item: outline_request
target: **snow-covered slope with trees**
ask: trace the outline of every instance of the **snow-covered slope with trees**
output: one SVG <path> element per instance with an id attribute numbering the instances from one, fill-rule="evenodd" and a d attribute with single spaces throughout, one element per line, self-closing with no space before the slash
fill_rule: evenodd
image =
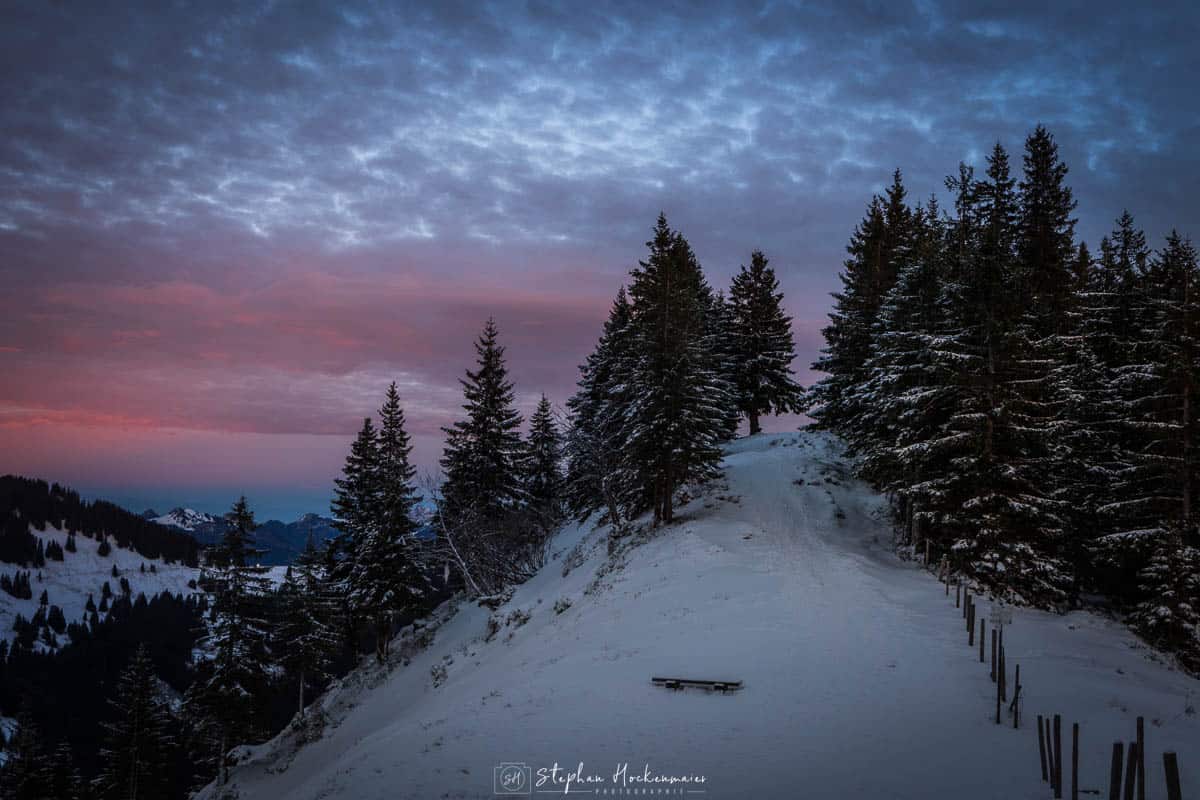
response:
<path id="1" fill-rule="evenodd" d="M 0 592 L 0 639 L 10 639 L 14 636 L 13 623 L 18 614 L 30 620 L 38 609 L 42 592 L 46 591 L 48 606 L 60 606 L 67 623 L 81 621 L 90 595 L 97 607 L 101 604 L 103 586 L 107 581 L 114 596 L 121 593 L 120 580 L 126 578 L 134 598 L 143 593 L 149 598 L 162 592 L 187 595 L 195 591 L 195 582 L 199 577 L 199 569 L 176 563 L 166 563 L 161 559 L 146 558 L 135 550 L 124 548 L 109 540 L 110 550 L 107 555 L 100 555 L 100 542 L 84 536 L 75 536 L 76 552 L 65 550 L 63 561 L 48 559 L 44 566 L 26 568 L 3 564 L 1 571 L 15 570 L 30 573 L 31 599 L 18 598 L 6 592 Z M 31 533 L 48 546 L 52 541 L 65 548 L 68 533 L 49 526 L 44 532 L 31 527 Z M 119 576 L 112 575 L 114 566 Z"/>
<path id="2" fill-rule="evenodd" d="M 632 775 L 704 776 L 704 784 L 626 784 L 632 789 L 704 789 L 702 797 L 911 798 L 1029 798 L 1050 796 L 1039 777 L 1035 714 L 1061 713 L 1065 724 L 1081 723 L 1081 787 L 1104 788 L 1112 741 L 1132 739 L 1137 715 L 1147 718 L 1148 794 L 1162 797 L 1161 752 L 1178 751 L 1186 788 L 1200 785 L 1200 682 L 1170 668 L 1119 624 L 1092 614 L 1016 610 L 1006 636 L 1009 665 L 1021 664 L 1024 702 L 1021 730 L 993 724 L 995 688 L 967 639 L 960 613 L 931 574 L 894 556 L 882 499 L 851 477 L 837 440 L 821 434 L 762 434 L 726 447 L 721 480 L 676 509 L 676 523 L 636 537 L 609 557 L 604 527 L 570 526 L 555 539 L 550 562 L 495 612 L 472 604 L 440 609 L 428 648 L 398 642 L 388 667 L 364 666 L 334 686 L 320 704 L 327 721 L 320 737 L 291 727 L 267 745 L 247 749 L 231 780 L 240 799 L 493 797 L 493 768 L 505 761 L 529 764 L 534 779 L 554 765 L 601 777 L 604 783 L 572 784 L 571 790 L 613 790 L 612 775 L 624 763 Z M 742 691 L 726 695 L 655 688 L 649 679 L 660 675 L 745 681 Z M 564 791 L 568 787 L 548 782 L 533 789 Z"/>

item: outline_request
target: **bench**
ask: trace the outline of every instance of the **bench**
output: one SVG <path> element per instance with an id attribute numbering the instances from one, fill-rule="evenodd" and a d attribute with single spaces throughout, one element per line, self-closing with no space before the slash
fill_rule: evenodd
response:
<path id="1" fill-rule="evenodd" d="M 685 688 L 701 688 L 707 691 L 719 691 L 723 693 L 740 690 L 743 686 L 743 681 L 708 680 L 680 678 L 652 677 L 652 684 L 674 690 L 679 690 Z"/>

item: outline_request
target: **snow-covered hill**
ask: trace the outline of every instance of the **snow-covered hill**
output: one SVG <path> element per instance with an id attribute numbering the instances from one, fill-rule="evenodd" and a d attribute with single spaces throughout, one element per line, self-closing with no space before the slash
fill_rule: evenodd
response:
<path id="1" fill-rule="evenodd" d="M 725 484 L 687 502 L 676 523 L 610 560 L 603 528 L 571 527 L 558 536 L 552 561 L 496 612 L 473 605 L 441 609 L 431 645 L 422 650 L 402 641 L 390 672 L 367 667 L 351 674 L 322 700 L 328 720 L 323 736 L 301 747 L 295 728 L 262 747 L 248 748 L 232 779 L 241 800 L 493 798 L 495 770 L 504 762 L 524 763 L 538 791 L 718 798 L 1048 798 L 1039 774 L 1035 714 L 1062 713 L 1066 728 L 1081 722 L 1083 788 L 1105 788 L 1111 742 L 1132 739 L 1136 715 L 1147 718 L 1149 791 L 1162 796 L 1161 751 L 1178 750 L 1185 788 L 1200 786 L 1200 683 L 1158 662 L 1119 624 L 1085 612 L 1060 616 L 1018 609 L 1006 634 L 1010 665 L 1021 664 L 1025 721 L 1019 730 L 993 724 L 994 686 L 967 640 L 959 610 L 929 573 L 892 555 L 881 499 L 850 477 L 834 440 L 819 434 L 759 435 L 733 443 L 725 456 Z M 745 681 L 742 691 L 726 695 L 656 688 L 650 678 L 661 675 Z M 703 776 L 703 783 L 628 782 L 644 774 L 678 778 Z M 562 780 L 582 762 L 584 780 L 566 785 L 548 778 L 557 762 Z"/>
<path id="2" fill-rule="evenodd" d="M 63 561 L 48 559 L 44 567 L 28 569 L 0 563 L 5 572 L 12 570 L 30 571 L 33 599 L 19 599 L 0 591 L 0 638 L 9 639 L 13 637 L 13 623 L 18 613 L 29 620 L 37 610 L 41 593 L 46 590 L 49 604 L 61 607 L 67 622 L 78 622 L 83 618 L 89 593 L 98 606 L 101 600 L 101 588 L 106 581 L 114 593 L 119 593 L 119 578 L 113 578 L 112 571 L 115 565 L 121 577 L 128 579 L 133 597 L 142 592 L 151 597 L 164 591 L 186 595 L 194 591 L 188 584 L 199 577 L 199 570 L 179 563 L 167 564 L 161 559 L 150 559 L 133 550 L 117 546 L 110 540 L 111 550 L 107 556 L 99 555 L 99 541 L 83 536 L 75 536 L 77 552 L 65 552 Z M 49 527 L 44 531 L 30 530 L 47 545 L 53 540 L 65 548 L 68 533 Z"/>

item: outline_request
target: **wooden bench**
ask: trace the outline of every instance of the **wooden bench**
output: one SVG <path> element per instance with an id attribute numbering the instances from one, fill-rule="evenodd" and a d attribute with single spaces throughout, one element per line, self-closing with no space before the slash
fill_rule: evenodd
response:
<path id="1" fill-rule="evenodd" d="M 680 678 L 652 677 L 652 684 L 674 690 L 678 690 L 686 688 L 701 688 L 707 691 L 719 691 L 723 693 L 740 690 L 743 686 L 743 681 L 705 680 Z"/>

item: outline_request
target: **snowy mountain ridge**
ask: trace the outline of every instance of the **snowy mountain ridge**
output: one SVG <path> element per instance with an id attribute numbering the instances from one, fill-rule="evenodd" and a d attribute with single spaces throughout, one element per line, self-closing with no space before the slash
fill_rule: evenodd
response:
<path id="1" fill-rule="evenodd" d="M 1084 788 L 1105 786 L 1111 742 L 1131 738 L 1136 716 L 1146 717 L 1150 765 L 1165 748 L 1179 752 L 1185 786 L 1200 780 L 1199 682 L 1169 668 L 1117 622 L 1089 613 L 1054 614 L 1017 608 L 1005 635 L 1009 665 L 1022 665 L 1022 729 L 993 724 L 995 686 L 967 640 L 959 610 L 931 574 L 892 553 L 884 499 L 853 478 L 838 441 L 829 435 L 805 432 L 751 436 L 726 447 L 722 480 L 687 499 L 674 525 L 638 533 L 609 554 L 605 526 L 570 525 L 555 538 L 547 565 L 495 611 L 468 603 L 443 605 L 423 630 L 406 629 L 386 669 L 367 664 L 335 684 L 303 727 L 295 724 L 264 745 L 242 748 L 230 788 L 243 800 L 362 798 L 493 797 L 500 775 L 524 777 L 531 792 L 628 794 L 687 786 L 704 798 L 798 796 L 809 798 L 1002 798 L 1046 796 L 1037 765 L 1036 713 L 1055 714 L 1082 725 L 1080 772 Z M 741 680 L 745 688 L 731 694 L 673 691 L 651 685 L 654 676 Z M 1149 770 L 1148 790 L 1161 795 L 1161 770 Z M 197 797 L 209 800 L 220 795 L 211 785 Z M 992 604 L 980 598 L 977 607 L 985 619 Z"/>
<path id="2" fill-rule="evenodd" d="M 184 507 L 177 507 L 166 514 L 151 518 L 151 521 L 164 526 L 173 527 L 192 532 L 202 525 L 211 525 L 220 522 L 219 518 L 211 514 Z"/>

